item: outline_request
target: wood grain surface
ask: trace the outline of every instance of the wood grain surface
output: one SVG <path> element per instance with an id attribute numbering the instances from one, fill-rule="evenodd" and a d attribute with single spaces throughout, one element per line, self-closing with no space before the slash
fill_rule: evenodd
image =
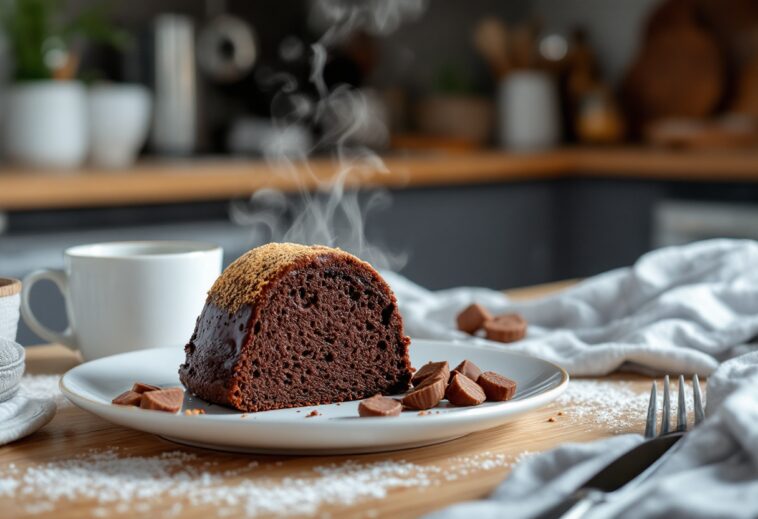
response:
<path id="1" fill-rule="evenodd" d="M 224 484 L 235 485 L 244 480 L 253 481 L 262 478 L 285 486 L 292 476 L 314 477 L 313 468 L 351 460 L 362 464 L 387 460 L 404 461 L 435 470 L 431 486 L 390 489 L 387 497 L 363 499 L 350 505 L 330 504 L 319 509 L 316 515 L 332 517 L 415 517 L 456 502 L 484 497 L 507 475 L 513 465 L 521 456 L 550 449 L 566 442 L 585 442 L 624 432 L 641 432 L 644 421 L 642 414 L 629 416 L 625 426 L 612 425 L 588 416 L 574 417 L 570 405 L 553 405 L 531 412 L 509 424 L 439 445 L 388 453 L 350 456 L 307 457 L 259 456 L 221 453 L 179 446 L 155 436 L 114 425 L 72 406 L 62 407 L 50 424 L 31 436 L 0 449 L 0 466 L 6 467 L 11 463 L 21 469 L 71 457 L 94 449 L 99 450 L 118 447 L 120 456 L 154 456 L 166 452 L 180 451 L 194 453 L 198 458 L 188 463 L 199 465 L 213 464 L 212 472 L 224 478 Z M 34 496 L 0 497 L 0 514 L 4 517 L 45 517 L 68 518 L 101 516 L 104 504 L 92 500 L 66 499 L 59 501 L 54 509 L 32 515 Z M 29 374 L 60 373 L 80 362 L 78 355 L 60 346 L 51 345 L 29 348 L 27 365 Z M 216 517 L 220 511 L 217 506 L 193 506 L 179 498 L 163 496 L 150 512 L 150 516 L 199 518 Z M 474 459 L 478 456 L 487 459 L 498 456 L 508 462 L 487 470 L 475 466 L 462 472 L 456 468 L 462 459 Z M 630 375 L 617 375 L 605 379 L 614 384 L 624 384 L 641 393 L 649 390 L 649 379 Z M 511 293 L 515 298 L 522 299 L 550 293 L 571 283 L 517 290 Z M 119 512 L 116 506 L 104 506 L 115 517 L 135 515 L 133 508 Z M 450 482 L 443 476 L 451 471 L 460 476 Z M 254 471 L 246 469 L 253 460 L 260 462 Z"/>
<path id="2" fill-rule="evenodd" d="M 302 166 L 273 166 L 259 160 L 213 159 L 144 161 L 129 169 L 116 171 L 90 169 L 67 171 L 54 171 L 7 168 L 0 170 L 0 211 L 183 202 L 248 197 L 259 188 L 276 188 L 287 192 L 323 187 L 339 168 L 328 159 L 312 160 L 307 169 Z M 758 181 L 758 153 L 752 151 L 728 152 L 708 151 L 683 153 L 678 151 L 635 148 L 578 149 L 516 154 L 493 151 L 464 154 L 434 154 L 386 157 L 387 172 L 358 171 L 348 176 L 347 185 L 351 187 L 381 186 L 396 189 L 411 187 L 447 186 L 526 181 L 540 181 L 571 177 L 596 177 L 688 181 Z"/>

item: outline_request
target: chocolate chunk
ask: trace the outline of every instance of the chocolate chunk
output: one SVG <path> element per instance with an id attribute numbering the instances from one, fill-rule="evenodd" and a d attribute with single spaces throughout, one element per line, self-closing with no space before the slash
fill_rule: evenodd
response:
<path id="1" fill-rule="evenodd" d="M 111 403 L 116 405 L 133 406 L 139 406 L 143 395 L 139 393 L 132 390 L 127 390 L 113 399 Z"/>
<path id="2" fill-rule="evenodd" d="M 510 400 L 514 395 L 516 391 L 516 382 L 492 371 L 482 373 L 478 379 L 477 382 L 485 392 L 488 401 L 501 401 Z"/>
<path id="3" fill-rule="evenodd" d="M 476 382 L 478 378 L 482 373 L 481 369 L 472 362 L 468 360 L 463 360 L 453 371 L 453 373 L 457 372 L 467 377 L 473 381 Z"/>
<path id="4" fill-rule="evenodd" d="M 521 339 L 526 335 L 527 323 L 525 319 L 518 314 L 503 314 L 485 322 L 484 326 L 486 338 L 490 340 L 506 343 L 517 341 Z"/>
<path id="5" fill-rule="evenodd" d="M 402 404 L 406 407 L 417 410 L 425 410 L 434 407 L 441 401 L 444 396 L 447 383 L 447 377 L 443 378 L 435 377 L 430 376 L 408 393 L 402 400 Z"/>
<path id="6" fill-rule="evenodd" d="M 459 330 L 472 334 L 479 330 L 483 326 L 486 321 L 493 319 L 492 314 L 479 304 L 472 304 L 457 315 L 457 325 Z"/>
<path id="7" fill-rule="evenodd" d="M 157 386 L 139 382 L 135 382 L 132 388 L 132 391 L 140 394 L 151 391 L 156 391 L 162 389 Z"/>
<path id="8" fill-rule="evenodd" d="M 416 371 L 412 378 L 412 382 L 414 386 L 418 386 L 423 383 L 423 381 L 430 377 L 443 379 L 446 383 L 449 378 L 449 366 L 446 360 L 439 362 L 430 362 L 421 367 L 418 371 Z"/>
<path id="9" fill-rule="evenodd" d="M 451 404 L 458 406 L 469 406 L 478 405 L 485 401 L 486 397 L 484 390 L 478 384 L 467 377 L 455 371 L 444 395 Z"/>
<path id="10" fill-rule="evenodd" d="M 398 416 L 402 410 L 402 403 L 394 399 L 385 397 L 381 395 L 376 395 L 360 402 L 358 407 L 359 415 L 363 417 L 392 416 Z"/>
<path id="11" fill-rule="evenodd" d="M 184 391 L 180 388 L 170 388 L 154 391 L 149 391 L 143 394 L 140 406 L 143 409 L 147 409 L 173 413 L 178 412 L 182 406 L 184 395 Z"/>

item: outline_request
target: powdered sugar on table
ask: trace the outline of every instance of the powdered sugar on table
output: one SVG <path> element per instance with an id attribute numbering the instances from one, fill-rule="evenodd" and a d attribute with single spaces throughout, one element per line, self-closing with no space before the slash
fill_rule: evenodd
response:
<path id="1" fill-rule="evenodd" d="M 596 380 L 572 379 L 566 390 L 556 401 L 553 406 L 565 414 L 566 418 L 574 423 L 602 424 L 614 432 L 623 432 L 644 423 L 649 401 L 649 392 L 637 390 L 632 383 L 615 380 Z M 676 416 L 677 402 L 676 395 L 677 387 L 673 382 L 671 386 L 672 396 L 672 416 Z M 686 383 L 687 406 L 688 410 L 693 410 L 691 383 Z M 658 381 L 658 405 L 661 410 L 663 393 L 660 381 Z"/>
<path id="2" fill-rule="evenodd" d="M 361 501 L 384 498 L 392 488 L 427 488 L 484 471 L 503 469 L 515 463 L 516 457 L 486 452 L 474 455 L 448 458 L 445 470 L 435 465 L 425 465 L 398 460 L 390 460 L 367 463 L 350 460 L 333 464 L 319 465 L 284 478 L 273 477 L 284 463 L 253 461 L 234 470 L 220 471 L 204 457 L 181 451 L 171 451 L 155 456 L 125 456 L 118 448 L 90 452 L 71 458 L 22 468 L 12 465 L 0 468 L 0 496 L 14 497 L 27 514 L 50 512 L 55 509 L 56 503 L 66 500 L 81 500 L 97 503 L 92 513 L 95 517 L 142 514 L 167 517 L 178 515 L 186 507 L 212 508 L 217 515 L 254 517 L 265 514 L 288 515 L 312 515 L 323 505 L 351 505 Z M 169 498 L 173 504 L 167 509 L 163 498 Z"/>
<path id="3" fill-rule="evenodd" d="M 29 398 L 45 399 L 50 398 L 54 399 L 59 409 L 73 405 L 61 392 L 59 386 L 61 375 L 25 375 L 20 382 L 19 394 Z"/>

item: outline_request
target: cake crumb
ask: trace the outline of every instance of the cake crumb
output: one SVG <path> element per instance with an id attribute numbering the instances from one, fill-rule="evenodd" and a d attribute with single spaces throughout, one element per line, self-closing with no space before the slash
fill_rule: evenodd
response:
<path id="1" fill-rule="evenodd" d="M 553 423 L 557 421 L 556 420 L 554 417 L 549 417 L 551 418 L 548 418 L 547 422 Z"/>
<path id="2" fill-rule="evenodd" d="M 321 415 L 318 411 L 314 409 L 307 415 L 306 414 L 306 418 L 321 416 Z"/>
<path id="3" fill-rule="evenodd" d="M 188 409 L 184 411 L 184 415 L 191 416 L 202 415 L 206 414 L 204 409 Z"/>
<path id="4" fill-rule="evenodd" d="M 424 416 L 430 413 L 426 411 L 420 411 L 416 414 L 418 414 L 418 416 Z"/>
<path id="5" fill-rule="evenodd" d="M 557 415 L 559 416 L 563 416 L 564 414 L 564 412 L 562 411 L 558 411 Z"/>
<path id="6" fill-rule="evenodd" d="M 248 415 L 245 413 L 244 413 L 239 417 L 242 419 L 246 418 Z"/>

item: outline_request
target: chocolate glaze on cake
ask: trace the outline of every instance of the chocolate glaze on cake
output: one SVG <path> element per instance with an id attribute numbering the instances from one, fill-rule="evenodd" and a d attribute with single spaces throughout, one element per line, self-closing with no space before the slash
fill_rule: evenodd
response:
<path id="1" fill-rule="evenodd" d="M 192 392 L 205 400 L 249 412 L 362 399 L 379 393 L 392 394 L 406 391 L 411 375 L 408 347 L 396 301 L 388 285 L 370 265 L 345 252 L 327 247 L 272 243 L 249 251 L 226 269 L 212 287 L 191 339 L 185 348 L 186 359 L 179 369 L 180 380 Z"/>

